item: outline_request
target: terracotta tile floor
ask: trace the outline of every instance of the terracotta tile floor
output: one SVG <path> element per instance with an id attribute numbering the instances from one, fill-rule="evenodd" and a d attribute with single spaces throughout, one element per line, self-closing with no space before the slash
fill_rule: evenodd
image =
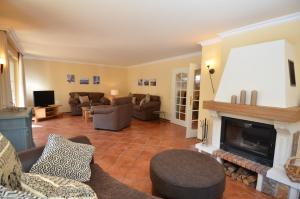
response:
<path id="1" fill-rule="evenodd" d="M 139 190 L 146 192 L 151 193 L 151 182 L 149 176 L 149 162 L 152 156 L 157 153 L 166 149 L 177 148 L 182 148 L 194 150 L 194 144 L 198 141 L 195 139 L 185 139 L 185 128 L 163 121 L 145 122 L 133 119 L 132 126 L 119 132 L 114 132 L 99 130 L 94 130 L 92 126 L 92 122 L 84 122 L 81 117 L 65 115 L 63 118 L 54 119 L 33 124 L 33 137 L 36 145 L 42 145 L 46 143 L 48 135 L 51 133 L 59 134 L 68 137 L 79 135 L 85 135 L 89 137 L 93 145 L 96 146 L 95 161 L 106 171 L 119 180 Z M 223 199 L 266 199 L 270 197 L 244 185 L 228 178 L 226 182 L 226 188 Z"/>

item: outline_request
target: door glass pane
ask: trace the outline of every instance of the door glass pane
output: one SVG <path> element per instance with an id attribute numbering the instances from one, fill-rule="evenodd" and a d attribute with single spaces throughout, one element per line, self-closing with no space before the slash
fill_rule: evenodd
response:
<path id="1" fill-rule="evenodd" d="M 192 114 L 192 120 L 198 120 L 199 111 L 193 111 Z"/>
<path id="2" fill-rule="evenodd" d="M 193 96 L 194 100 L 199 100 L 200 95 L 200 91 L 194 91 Z"/>
<path id="3" fill-rule="evenodd" d="M 192 129 L 197 129 L 198 127 L 198 121 L 192 121 Z"/>
<path id="4" fill-rule="evenodd" d="M 180 120 L 186 121 L 185 120 L 185 114 L 184 113 L 180 113 Z"/>
<path id="5" fill-rule="evenodd" d="M 195 111 L 196 109 L 196 112 L 199 108 L 199 101 L 193 101 L 193 108 L 192 106 L 193 109 L 191 110 Z"/>
<path id="6" fill-rule="evenodd" d="M 194 79 L 194 90 L 200 90 L 200 69 L 196 69 L 198 70 L 195 70 Z"/>

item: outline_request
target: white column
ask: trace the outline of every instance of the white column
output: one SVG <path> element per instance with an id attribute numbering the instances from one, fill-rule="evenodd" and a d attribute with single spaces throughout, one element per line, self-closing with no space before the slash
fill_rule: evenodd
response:
<path id="1" fill-rule="evenodd" d="M 210 111 L 210 114 L 212 118 L 213 121 L 212 128 L 211 134 L 212 132 L 211 139 L 212 139 L 211 142 L 213 147 L 217 149 L 221 148 L 220 147 L 221 130 L 221 121 L 222 123 L 220 115 L 215 111 Z"/>
<path id="2" fill-rule="evenodd" d="M 276 142 L 275 149 L 274 157 L 273 168 L 283 169 L 286 162 L 288 158 L 292 155 L 293 141 L 293 135 L 300 130 L 300 122 L 294 123 L 290 123 L 274 122 L 274 125 L 277 132 Z"/>

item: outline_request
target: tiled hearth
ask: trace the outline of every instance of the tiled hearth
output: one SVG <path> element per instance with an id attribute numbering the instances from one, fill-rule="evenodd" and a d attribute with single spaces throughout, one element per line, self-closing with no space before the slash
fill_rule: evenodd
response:
<path id="1" fill-rule="evenodd" d="M 226 160 L 249 170 L 255 172 L 264 176 L 266 176 L 267 172 L 267 171 L 271 168 L 255 162 L 242 157 L 225 151 L 221 149 L 214 151 L 212 155 L 219 158 L 223 160 Z"/>
<path id="2" fill-rule="evenodd" d="M 289 194 L 289 186 L 286 185 L 273 180 L 267 177 L 266 178 L 267 173 L 271 168 L 269 167 L 255 162 L 229 152 L 227 152 L 221 149 L 217 150 L 215 150 L 212 155 L 220 161 L 225 160 L 239 166 L 254 172 L 258 174 L 256 189 L 260 190 L 262 192 L 272 196 L 276 198 L 288 198 Z"/>

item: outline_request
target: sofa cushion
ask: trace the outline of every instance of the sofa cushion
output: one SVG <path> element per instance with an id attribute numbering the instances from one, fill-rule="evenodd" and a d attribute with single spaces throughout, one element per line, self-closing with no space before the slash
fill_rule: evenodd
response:
<path id="1" fill-rule="evenodd" d="M 113 99 L 111 105 L 114 106 L 127 104 L 131 103 L 132 99 L 131 97 L 121 97 Z"/>
<path id="2" fill-rule="evenodd" d="M 108 98 L 104 97 L 103 96 L 100 100 L 100 104 L 105 105 L 110 105 L 110 100 Z"/>
<path id="3" fill-rule="evenodd" d="M 81 104 L 85 103 L 89 103 L 89 97 L 87 96 L 79 96 L 79 99 Z"/>
<path id="4" fill-rule="evenodd" d="M 0 198 L 15 199 L 13 198 L 22 199 L 40 199 L 40 198 L 33 195 L 33 194 L 22 191 L 16 190 L 12 190 L 8 188 L 1 185 L 0 186 Z"/>
<path id="5" fill-rule="evenodd" d="M 20 181 L 22 170 L 22 166 L 20 161 L 14 148 L 8 139 L 5 137 L 0 133 L 0 177 L 0 181 L 1 185 L 2 185 L 13 190 L 18 189 L 20 189 Z"/>
<path id="6" fill-rule="evenodd" d="M 89 96 L 89 100 L 93 101 L 91 102 L 96 102 L 100 103 L 101 98 L 104 96 L 103 93 L 89 93 L 88 98 Z"/>
<path id="7" fill-rule="evenodd" d="M 87 185 L 83 183 L 65 178 L 38 174 L 24 173 L 21 177 L 22 190 L 33 194 L 38 197 L 47 198 L 69 198 L 96 199 L 97 197 L 96 193 Z"/>
<path id="8" fill-rule="evenodd" d="M 43 174 L 57 176 L 84 182 L 89 180 L 91 175 L 90 164 L 93 154 L 95 150 L 95 147 L 91 145 L 77 143 L 70 141 L 58 135 L 50 134 L 48 138 L 48 141 L 41 156 L 37 162 L 33 165 L 30 171 L 32 173 Z"/>

